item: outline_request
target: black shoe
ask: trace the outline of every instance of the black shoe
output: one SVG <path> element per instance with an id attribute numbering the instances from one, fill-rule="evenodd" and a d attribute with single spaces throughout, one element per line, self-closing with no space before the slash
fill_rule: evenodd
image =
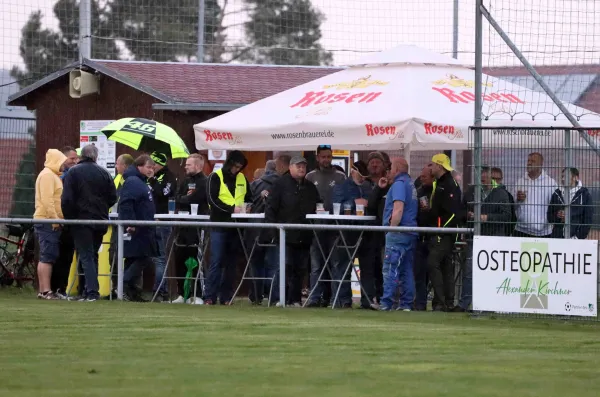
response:
<path id="1" fill-rule="evenodd" d="M 123 299 L 124 301 L 133 302 L 148 302 L 142 296 L 140 291 L 134 288 L 130 287 L 125 287 L 123 293 Z"/>
<path id="2" fill-rule="evenodd" d="M 417 311 L 426 311 L 428 310 L 424 307 L 416 307 L 412 310 Z"/>
<path id="3" fill-rule="evenodd" d="M 320 307 L 322 308 L 326 308 L 330 306 L 330 303 L 328 301 L 324 300 L 323 300 L 321 301 L 320 302 Z"/>
<path id="4" fill-rule="evenodd" d="M 310 308 L 317 308 L 322 307 L 320 301 L 313 301 L 308 303 L 307 303 L 305 307 Z"/>
<path id="5" fill-rule="evenodd" d="M 465 309 L 459 306 L 455 306 L 451 311 L 457 313 L 464 313 L 468 311 L 468 310 Z"/>
<path id="6" fill-rule="evenodd" d="M 437 312 L 447 312 L 450 310 L 447 307 L 443 306 L 439 305 L 441 306 L 437 306 L 433 307 L 432 311 Z"/>
<path id="7" fill-rule="evenodd" d="M 168 293 L 164 292 L 157 294 L 155 300 L 154 298 L 154 302 L 161 303 L 166 302 L 170 302 L 170 297 Z"/>

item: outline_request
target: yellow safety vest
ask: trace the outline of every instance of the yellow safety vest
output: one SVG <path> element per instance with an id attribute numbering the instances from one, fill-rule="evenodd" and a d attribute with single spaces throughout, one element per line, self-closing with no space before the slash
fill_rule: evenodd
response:
<path id="1" fill-rule="evenodd" d="M 235 191 L 233 196 L 224 181 L 223 174 L 222 170 L 218 170 L 214 172 L 220 179 L 220 187 L 219 194 L 218 198 L 225 204 L 231 206 L 241 206 L 244 204 L 245 198 L 247 191 L 247 184 L 244 176 L 240 171 L 236 176 Z"/>
<path id="2" fill-rule="evenodd" d="M 121 174 L 117 174 L 117 175 L 114 179 L 115 188 L 117 189 L 124 183 L 124 179 L 122 175 Z"/>

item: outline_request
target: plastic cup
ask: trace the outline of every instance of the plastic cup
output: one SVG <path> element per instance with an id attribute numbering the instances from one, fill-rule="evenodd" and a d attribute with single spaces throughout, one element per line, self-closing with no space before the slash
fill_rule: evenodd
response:
<path id="1" fill-rule="evenodd" d="M 243 208 L 244 206 L 244 213 L 250 213 L 251 211 L 252 203 L 244 203 Z"/>
<path id="2" fill-rule="evenodd" d="M 190 204 L 191 210 L 191 214 L 194 215 L 198 215 L 198 206 L 200 205 L 196 204 Z"/>
<path id="3" fill-rule="evenodd" d="M 352 209 L 352 208 L 351 204 L 344 204 L 344 215 L 351 215 Z"/>
<path id="4" fill-rule="evenodd" d="M 194 183 L 189 183 L 188 186 L 188 190 L 195 191 L 196 187 L 196 184 Z"/>
<path id="5" fill-rule="evenodd" d="M 356 207 L 356 215 L 359 216 L 364 216 L 364 205 L 360 204 L 357 204 Z"/>
<path id="6" fill-rule="evenodd" d="M 333 214 L 336 215 L 340 215 L 341 207 L 341 203 L 333 203 Z"/>
<path id="7" fill-rule="evenodd" d="M 168 210 L 169 214 L 175 214 L 175 210 L 176 206 L 175 203 L 175 199 L 170 198 L 168 202 Z"/>
<path id="8" fill-rule="evenodd" d="M 324 211 L 324 204 L 321 203 L 317 203 L 316 208 L 316 210 L 317 212 Z"/>

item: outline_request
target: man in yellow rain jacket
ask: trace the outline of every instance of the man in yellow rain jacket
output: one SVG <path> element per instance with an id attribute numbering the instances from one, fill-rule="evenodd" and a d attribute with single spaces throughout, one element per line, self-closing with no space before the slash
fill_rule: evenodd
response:
<path id="1" fill-rule="evenodd" d="M 210 209 L 210 221 L 215 222 L 231 222 L 231 214 L 241 212 L 242 204 L 252 202 L 252 194 L 247 180 L 241 171 L 247 166 L 247 160 L 241 151 L 231 151 L 228 156 L 223 168 L 209 175 L 207 185 L 207 196 Z M 210 263 L 206 283 L 204 302 L 208 305 L 215 304 L 218 298 L 221 304 L 229 304 L 233 294 L 233 285 L 240 242 L 236 230 L 232 228 L 213 228 L 210 234 Z"/>
<path id="2" fill-rule="evenodd" d="M 34 219 L 63 219 L 63 213 L 61 207 L 61 200 L 63 185 L 60 177 L 62 168 L 67 158 L 61 151 L 54 149 L 49 149 L 46 154 L 45 167 L 38 175 L 35 186 L 35 208 Z M 58 299 L 51 290 L 51 281 L 52 267 L 58 258 L 60 250 L 60 224 L 36 224 L 34 228 L 39 244 L 39 261 L 37 269 L 39 288 L 38 298 L 51 300 Z"/>

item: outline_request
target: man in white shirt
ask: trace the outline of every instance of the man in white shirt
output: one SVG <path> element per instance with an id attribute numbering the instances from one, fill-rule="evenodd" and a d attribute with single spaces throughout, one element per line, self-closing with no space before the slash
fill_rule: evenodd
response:
<path id="1" fill-rule="evenodd" d="M 553 193 L 558 187 L 556 181 L 548 175 L 543 169 L 544 157 L 539 153 L 532 153 L 528 155 L 527 166 L 527 173 L 525 177 L 518 179 L 516 187 L 516 206 L 517 224 L 513 236 L 518 237 L 549 238 L 552 233 L 552 225 L 548 222 L 547 215 L 548 207 L 551 201 Z"/>

